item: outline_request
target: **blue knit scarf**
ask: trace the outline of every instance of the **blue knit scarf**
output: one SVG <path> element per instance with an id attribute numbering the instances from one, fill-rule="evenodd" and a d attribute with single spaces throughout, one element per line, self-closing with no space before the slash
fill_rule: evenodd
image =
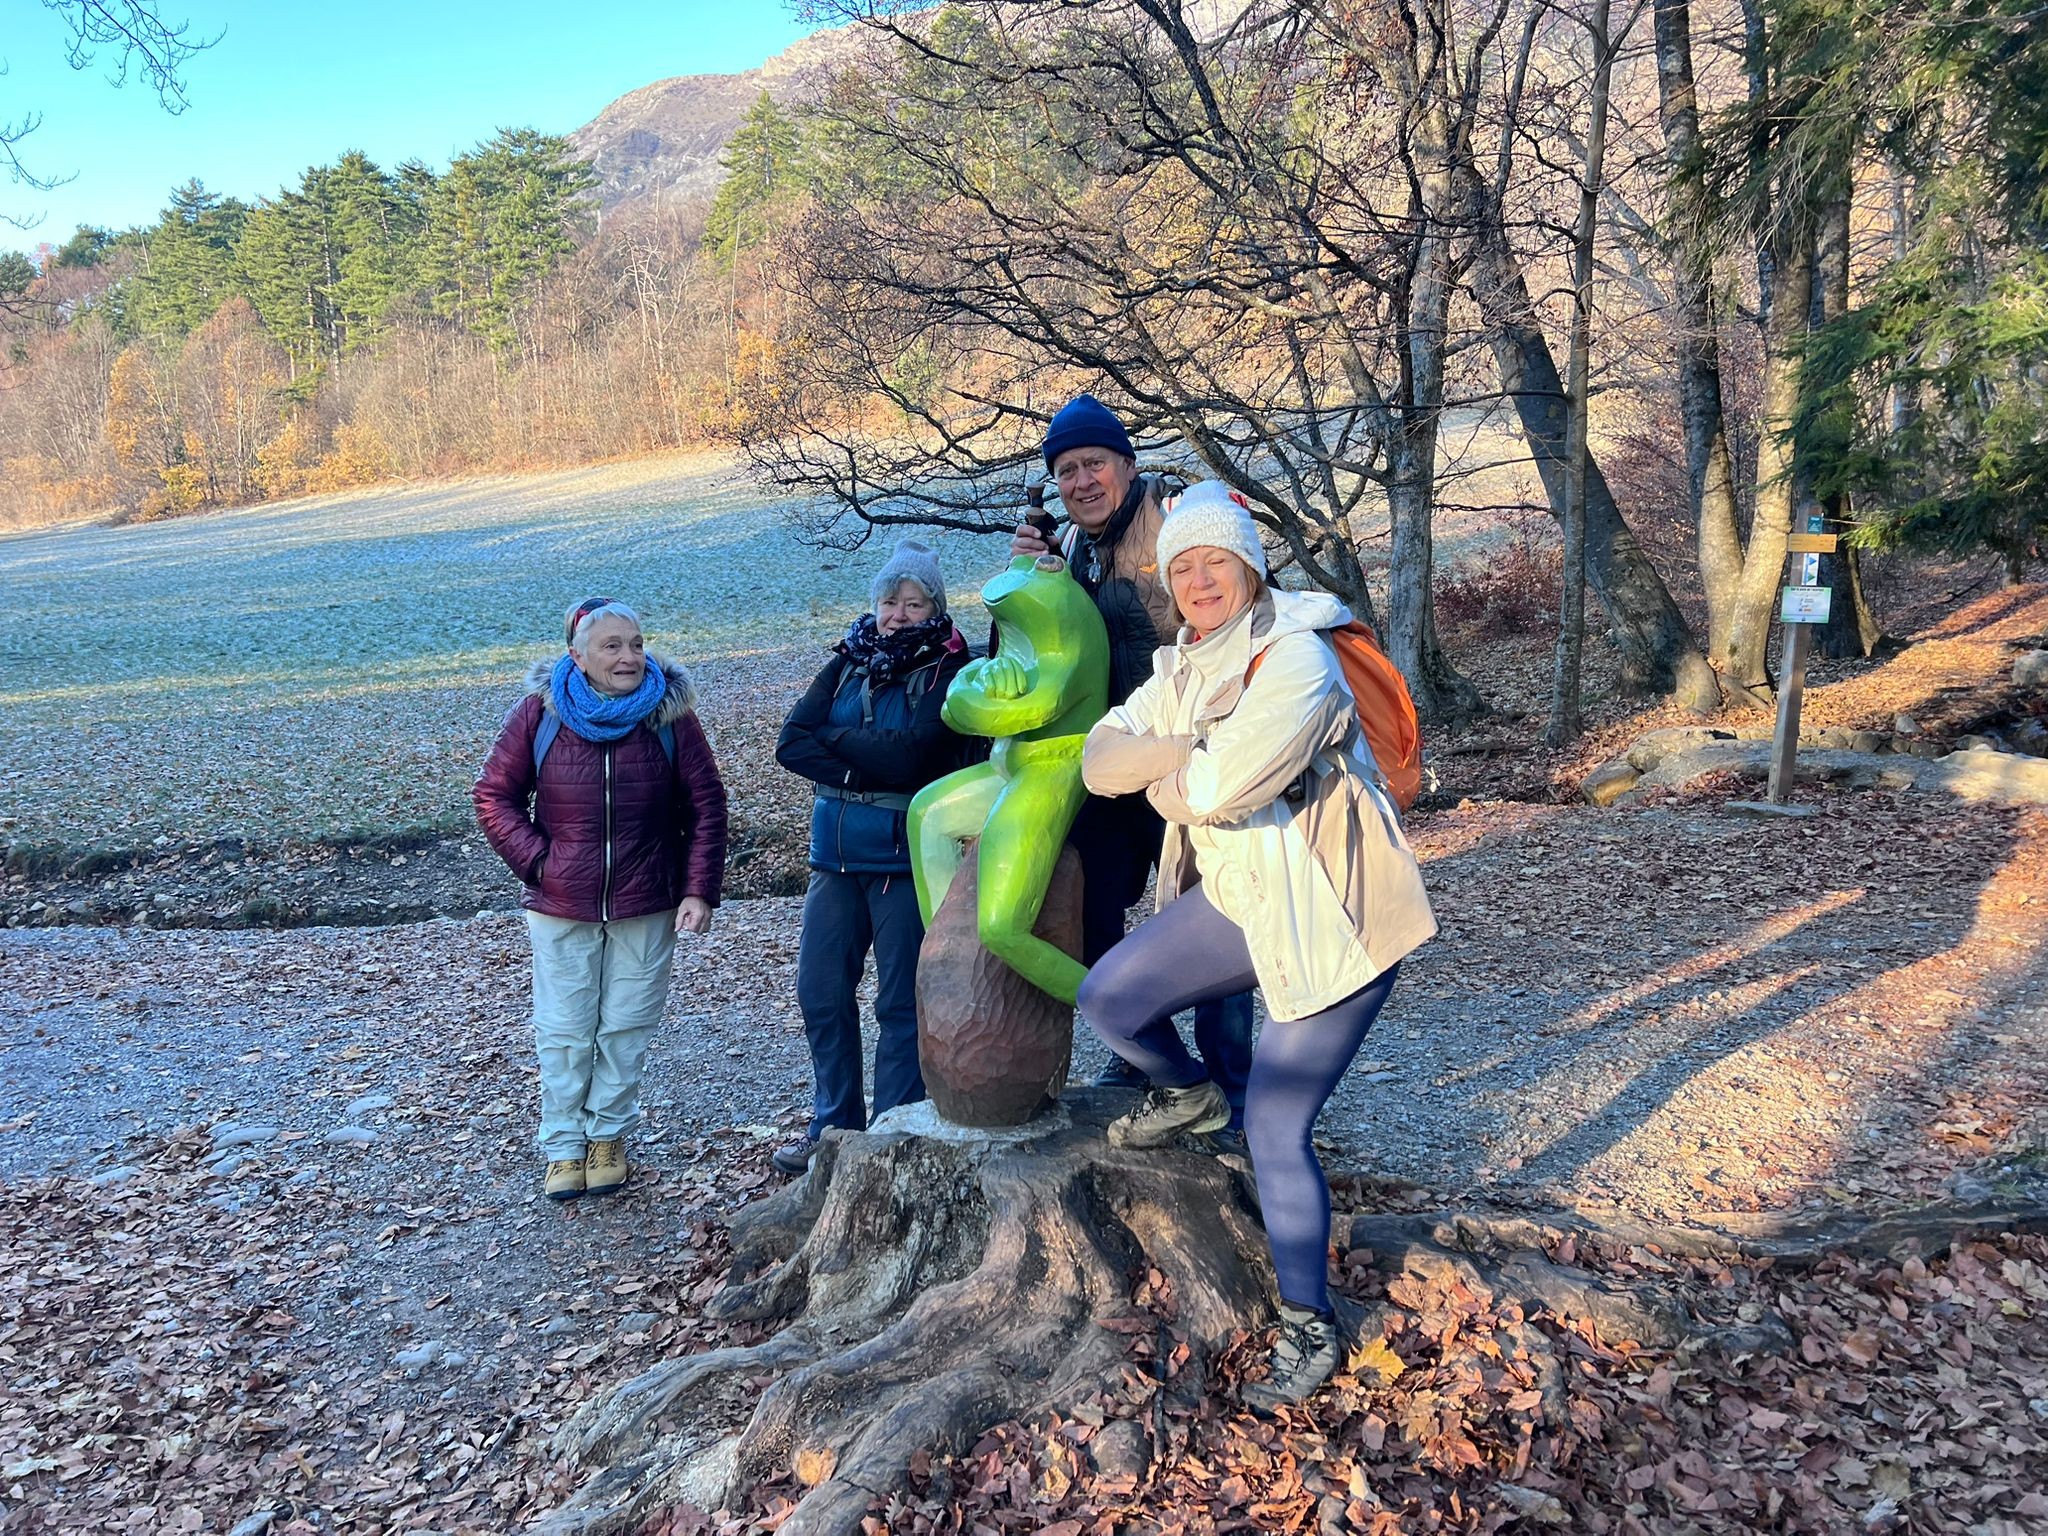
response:
<path id="1" fill-rule="evenodd" d="M 595 744 L 622 740 L 653 714 L 667 693 L 668 680 L 665 670 L 650 658 L 641 684 L 632 693 L 621 696 L 603 694 L 594 689 L 571 655 L 566 654 L 555 664 L 551 676 L 552 701 L 561 721 L 577 735 Z"/>

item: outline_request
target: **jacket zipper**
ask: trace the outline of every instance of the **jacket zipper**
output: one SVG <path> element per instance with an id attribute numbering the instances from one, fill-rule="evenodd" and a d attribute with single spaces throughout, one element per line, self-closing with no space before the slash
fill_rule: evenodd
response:
<path id="1" fill-rule="evenodd" d="M 601 920 L 609 921 L 609 903 L 612 885 L 613 847 L 613 749 L 608 745 L 603 748 L 604 828 L 603 845 L 603 878 L 600 907 Z"/>

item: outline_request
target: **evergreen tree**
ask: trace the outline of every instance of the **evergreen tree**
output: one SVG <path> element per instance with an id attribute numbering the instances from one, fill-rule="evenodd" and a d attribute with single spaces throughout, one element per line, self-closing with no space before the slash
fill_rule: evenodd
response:
<path id="1" fill-rule="evenodd" d="M 588 194 L 598 179 L 589 163 L 575 158 L 565 139 L 521 129 L 504 131 L 456 161 L 426 192 L 420 274 L 435 312 L 455 320 L 502 351 L 518 339 L 511 319 L 518 304 L 571 252 L 595 210 Z"/>
<path id="2" fill-rule="evenodd" d="M 1906 545 L 1963 553 L 1986 548 L 2001 555 L 2015 581 L 2028 561 L 2048 557 L 2048 118 L 2039 107 L 2048 91 L 2048 36 L 2033 0 L 1885 0 L 1867 18 L 1864 49 L 1835 51 L 1826 61 L 1838 97 L 1876 106 L 1869 119 L 1878 147 L 1907 186 L 1899 255 L 1865 290 L 1862 302 L 1815 335 L 1802 380 L 1800 436 L 1816 450 L 1819 487 L 1858 498 L 1858 541 L 1874 547 Z"/>
<path id="3" fill-rule="evenodd" d="M 124 307 L 124 318 L 136 333 L 154 337 L 181 337 L 205 322 L 237 288 L 232 247 L 250 210 L 237 200 L 207 191 L 196 178 L 175 190 L 158 224 L 140 236 L 141 263 Z"/>
<path id="4" fill-rule="evenodd" d="M 57 268 L 86 268 L 99 265 L 114 243 L 113 237 L 106 229 L 79 224 L 72 236 L 51 255 L 50 265 Z"/>
<path id="5" fill-rule="evenodd" d="M 759 244 L 785 226 L 787 205 L 805 188 L 806 159 L 797 125 L 780 111 L 770 95 L 763 90 L 720 156 L 720 163 L 725 173 L 711 207 L 702 239 L 704 250 L 722 265 L 730 266 L 742 249 Z"/>
<path id="6" fill-rule="evenodd" d="M 0 303 L 23 297 L 39 275 L 34 263 L 25 255 L 17 251 L 0 251 Z"/>
<path id="7" fill-rule="evenodd" d="M 319 171 L 307 171 L 300 191 L 285 191 L 260 203 L 250 214 L 234 249 L 241 285 L 270 335 L 285 349 L 293 380 L 315 369 L 329 350 L 333 318 L 327 296 L 328 249 L 325 215 L 316 197 L 307 195 L 306 188 L 318 189 Z"/>
<path id="8" fill-rule="evenodd" d="M 324 188 L 337 255 L 329 296 L 336 319 L 334 356 L 372 344 L 387 328 L 390 316 L 410 286 L 411 272 L 406 248 L 417 231 L 421 213 L 404 194 L 397 179 L 384 173 L 360 151 L 350 151 L 326 174 Z"/>

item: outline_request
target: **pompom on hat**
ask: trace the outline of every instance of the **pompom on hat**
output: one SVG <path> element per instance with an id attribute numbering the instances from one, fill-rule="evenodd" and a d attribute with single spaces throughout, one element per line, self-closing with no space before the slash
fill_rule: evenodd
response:
<path id="1" fill-rule="evenodd" d="M 934 604 L 937 616 L 947 612 L 947 597 L 937 556 L 927 545 L 917 540 L 907 538 L 899 542 L 876 576 L 871 588 L 871 599 L 876 608 L 906 580 L 912 581 L 922 589 Z"/>
<path id="2" fill-rule="evenodd" d="M 1266 556 L 1246 498 L 1219 481 L 1206 479 L 1167 502 L 1156 545 L 1158 568 L 1163 577 L 1174 558 L 1192 547 L 1214 547 L 1228 551 L 1243 560 L 1263 581 L 1267 575 Z"/>
<path id="3" fill-rule="evenodd" d="M 1135 458 L 1135 451 L 1127 431 L 1118 417 L 1091 394 L 1083 393 L 1061 408 L 1049 423 L 1043 447 L 1044 459 L 1049 471 L 1063 452 L 1082 447 L 1100 447 L 1129 458 Z"/>

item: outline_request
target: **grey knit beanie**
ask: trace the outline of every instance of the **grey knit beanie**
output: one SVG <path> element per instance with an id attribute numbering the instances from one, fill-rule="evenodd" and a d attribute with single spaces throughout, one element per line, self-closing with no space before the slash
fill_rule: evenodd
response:
<path id="1" fill-rule="evenodd" d="M 927 545 L 917 540 L 907 538 L 899 542 L 876 576 L 871 589 L 871 600 L 876 607 L 906 579 L 918 585 L 934 604 L 937 616 L 947 613 L 947 597 L 937 557 Z"/>
<path id="2" fill-rule="evenodd" d="M 1194 547 L 1216 547 L 1238 555 L 1262 580 L 1267 574 L 1267 563 L 1257 526 L 1252 519 L 1248 499 L 1219 481 L 1209 480 L 1196 484 L 1166 504 L 1156 546 L 1158 567 L 1163 576 L 1175 556 Z"/>

